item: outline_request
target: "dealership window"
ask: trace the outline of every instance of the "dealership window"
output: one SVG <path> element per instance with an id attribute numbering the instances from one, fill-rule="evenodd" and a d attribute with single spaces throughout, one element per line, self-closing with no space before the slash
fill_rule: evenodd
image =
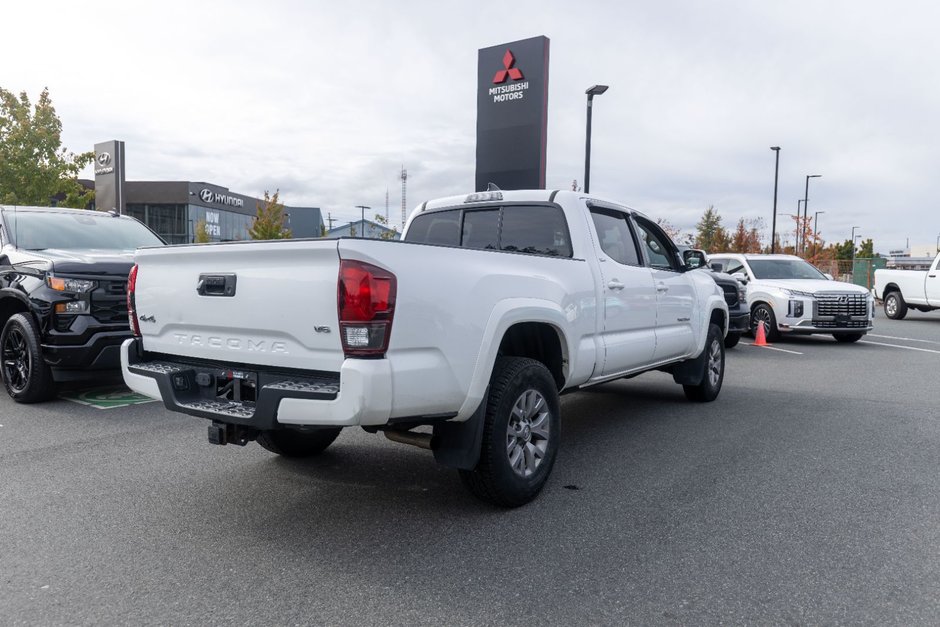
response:
<path id="1" fill-rule="evenodd" d="M 189 231 L 187 205 L 179 204 L 128 204 L 126 210 L 127 214 L 143 222 L 171 244 L 189 243 L 191 238 Z"/>

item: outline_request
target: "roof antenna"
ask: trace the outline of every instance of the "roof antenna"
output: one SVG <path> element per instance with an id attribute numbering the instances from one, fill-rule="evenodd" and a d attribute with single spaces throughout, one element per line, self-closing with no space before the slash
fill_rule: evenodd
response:
<path id="1" fill-rule="evenodd" d="M 489 182 L 487 186 L 486 192 L 487 191 L 502 191 L 495 183 L 491 182 Z"/>

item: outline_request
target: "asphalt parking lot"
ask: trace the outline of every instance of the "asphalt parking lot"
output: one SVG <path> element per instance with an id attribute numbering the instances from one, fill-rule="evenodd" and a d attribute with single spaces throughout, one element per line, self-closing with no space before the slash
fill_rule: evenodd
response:
<path id="1" fill-rule="evenodd" d="M 313 461 L 285 461 L 252 444 L 245 448 L 209 446 L 204 421 L 167 412 L 155 403 L 103 409 L 66 400 L 25 407 L 0 397 L 0 615 L 4 624 L 354 624 L 502 625 L 509 624 L 819 624 L 936 625 L 940 616 L 940 421 L 936 380 L 940 367 L 940 313 L 911 313 L 905 321 L 886 320 L 879 310 L 874 332 L 857 344 L 843 345 L 825 336 L 784 340 L 767 349 L 750 346 L 747 339 L 729 353 L 724 389 L 716 403 L 689 404 L 667 375 L 653 373 L 563 397 L 562 452 L 547 488 L 536 502 L 514 511 L 498 510 L 471 499 L 453 471 L 436 467 L 428 453 L 349 428 L 324 456 Z"/>

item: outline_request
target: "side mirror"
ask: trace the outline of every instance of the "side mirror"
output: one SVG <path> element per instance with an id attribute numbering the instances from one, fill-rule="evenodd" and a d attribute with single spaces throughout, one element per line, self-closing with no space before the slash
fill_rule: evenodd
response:
<path id="1" fill-rule="evenodd" d="M 706 257 L 704 251 L 695 249 L 690 249 L 683 252 L 683 258 L 686 268 L 691 269 L 706 267 L 707 263 Z"/>
<path id="2" fill-rule="evenodd" d="M 732 276 L 743 283 L 748 283 L 748 278 L 746 274 L 742 272 L 737 272 L 730 275 Z"/>
<path id="3" fill-rule="evenodd" d="M 831 281 L 834 280 L 834 276 L 828 273 L 824 273 L 824 275 L 826 278 L 826 279 Z"/>

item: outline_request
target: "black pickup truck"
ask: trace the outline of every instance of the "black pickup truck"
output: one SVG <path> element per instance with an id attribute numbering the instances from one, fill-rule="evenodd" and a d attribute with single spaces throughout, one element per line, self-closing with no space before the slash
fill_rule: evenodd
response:
<path id="1" fill-rule="evenodd" d="M 84 210 L 0 206 L 0 372 L 5 389 L 15 401 L 27 403 L 44 400 L 55 394 L 55 383 L 83 378 L 99 378 L 108 371 L 118 371 L 120 364 L 119 348 L 123 340 L 131 336 L 127 314 L 126 285 L 136 247 L 162 245 L 163 240 L 137 220 L 112 213 Z"/>

